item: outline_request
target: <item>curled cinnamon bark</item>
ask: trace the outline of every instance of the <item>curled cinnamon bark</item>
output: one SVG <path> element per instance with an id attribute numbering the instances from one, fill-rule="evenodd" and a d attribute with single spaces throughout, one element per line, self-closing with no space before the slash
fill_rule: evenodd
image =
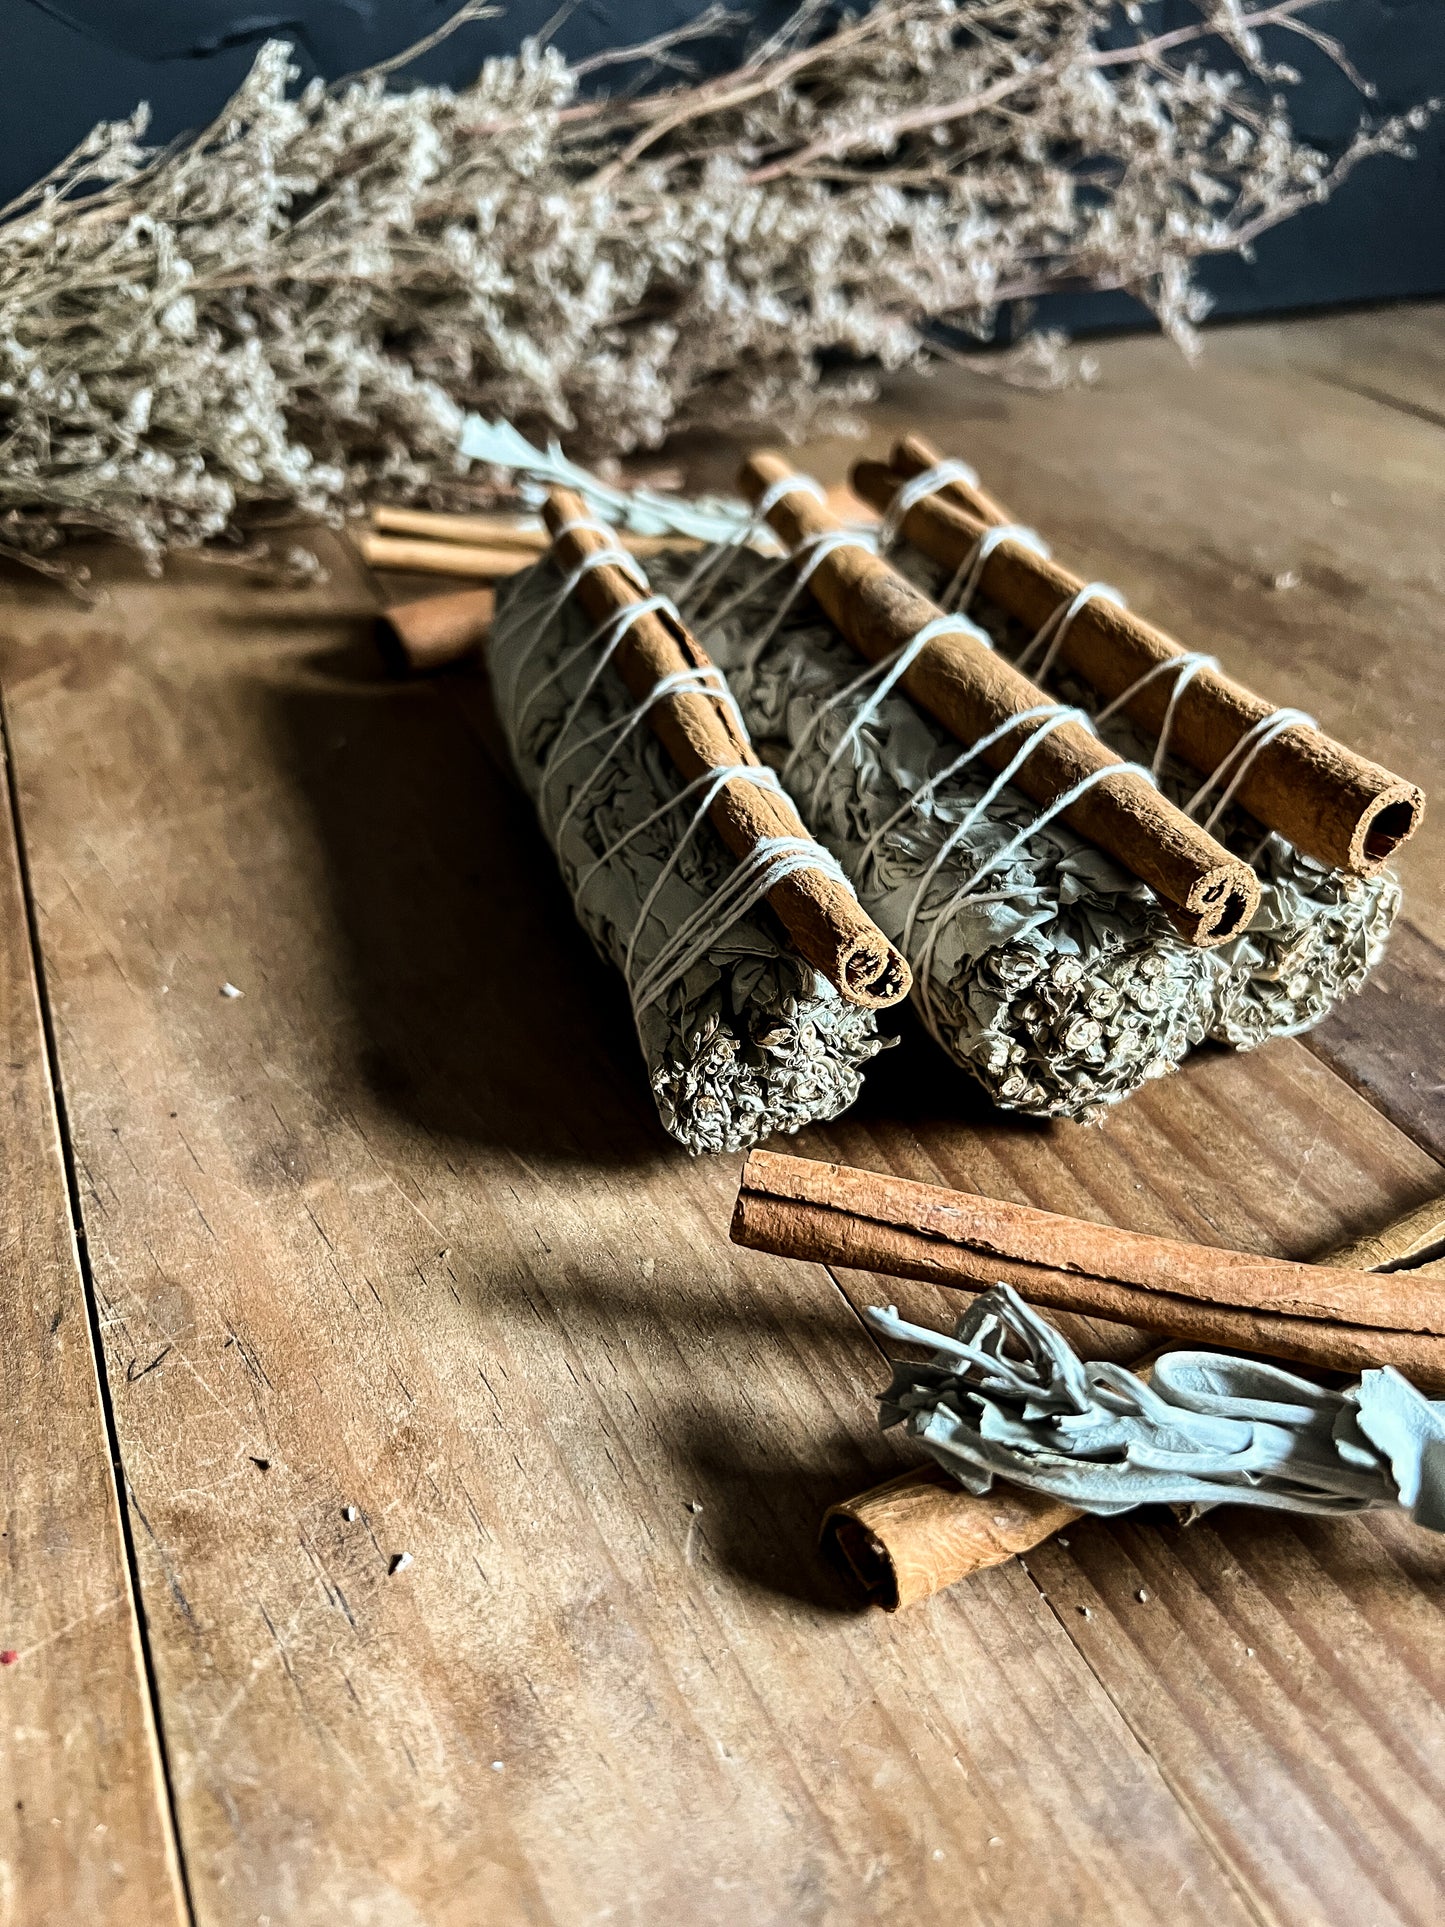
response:
<path id="1" fill-rule="evenodd" d="M 1027 794 L 1046 807 L 1101 770 L 1117 769 L 1117 775 L 1094 784 L 1063 811 L 1061 820 L 1109 854 L 1158 894 L 1185 940 L 1201 948 L 1221 942 L 1245 929 L 1259 901 L 1259 881 L 1248 865 L 1233 857 L 1080 723 L 1065 723 L 1043 737 L 1012 779 Z M 983 641 L 964 633 L 947 633 L 930 641 L 902 676 L 900 687 L 964 743 L 975 743 L 1011 720 L 1049 705 L 1049 699 Z M 861 546 L 840 546 L 823 553 L 808 575 L 808 585 L 839 630 L 870 660 L 879 662 L 895 653 L 942 612 L 885 560 Z M 843 522 L 801 490 L 780 496 L 768 511 L 768 521 L 790 546 L 844 531 Z M 744 463 L 741 483 L 753 502 L 794 473 L 785 460 L 760 452 Z M 1023 737 L 1009 734 L 984 754 L 994 769 L 1007 765 Z"/>
<path id="2" fill-rule="evenodd" d="M 1241 806 L 1315 860 L 1359 874 L 1374 872 L 1413 834 L 1423 816 L 1425 798 L 1421 789 L 1308 726 L 1294 723 L 1253 753 L 1235 795 Z M 1158 735 L 1177 684 L 1165 666 L 1187 654 L 1178 643 L 1133 613 L 1101 597 L 1083 604 L 1061 637 L 1058 658 L 1112 703 L 1138 682 L 1140 686 L 1122 706 L 1125 714 Z M 1204 775 L 1220 770 L 1250 732 L 1265 729 L 1276 708 L 1218 670 L 1199 666 L 1181 688 L 1170 724 L 1169 747 Z M 993 547 L 981 566 L 979 592 L 1035 630 L 1083 588 L 1082 580 L 1021 542 L 1006 538 Z M 956 482 L 907 510 L 901 531 L 918 549 L 946 567 L 961 568 L 987 529 L 1009 519 L 993 499 Z M 869 461 L 855 464 L 851 479 L 859 496 L 885 511 L 904 482 L 940 459 L 921 438 L 909 437 L 896 444 L 890 465 Z"/>
<path id="3" fill-rule="evenodd" d="M 389 666 L 398 674 L 430 673 L 455 664 L 477 651 L 484 643 L 494 615 L 495 599 L 492 588 L 479 588 L 438 596 L 430 596 L 394 606 L 377 615 L 375 627 L 378 643 Z"/>

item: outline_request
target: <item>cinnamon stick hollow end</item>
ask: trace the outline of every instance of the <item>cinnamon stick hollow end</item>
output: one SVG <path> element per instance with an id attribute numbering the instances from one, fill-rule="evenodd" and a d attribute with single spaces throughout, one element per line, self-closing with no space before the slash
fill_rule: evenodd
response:
<path id="1" fill-rule="evenodd" d="M 389 669 L 400 676 L 436 672 L 471 657 L 484 643 L 496 608 L 494 592 L 489 588 L 418 599 L 380 612 L 375 621 L 376 642 Z"/>
<path id="2" fill-rule="evenodd" d="M 918 1602 L 976 1572 L 1006 1563 L 1079 1517 L 1069 1505 L 1042 1494 L 1000 1484 L 981 1499 L 970 1493 L 940 1467 L 931 1463 L 905 1473 L 853 1499 L 830 1507 L 820 1530 L 820 1548 L 857 1584 L 869 1602 L 891 1612 Z"/>

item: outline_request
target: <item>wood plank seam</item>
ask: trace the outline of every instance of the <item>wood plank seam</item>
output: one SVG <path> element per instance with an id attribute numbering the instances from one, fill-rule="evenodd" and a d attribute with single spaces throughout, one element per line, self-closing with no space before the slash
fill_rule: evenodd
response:
<path id="1" fill-rule="evenodd" d="M 160 1818 L 187 1927 L 196 1927 L 197 1917 L 181 1845 L 171 1767 L 165 1740 L 161 1704 L 131 1525 L 128 1493 L 104 1356 L 103 1342 L 41 943 L 4 688 L 0 684 L 0 758 L 4 764 L 5 802 L 11 816 L 28 946 L 37 993 L 44 1052 L 58 1132 L 73 1243 L 82 1286 L 92 1363 L 103 1421 L 126 1576 L 127 1598 L 150 1723 L 150 1739 L 160 1794 Z"/>

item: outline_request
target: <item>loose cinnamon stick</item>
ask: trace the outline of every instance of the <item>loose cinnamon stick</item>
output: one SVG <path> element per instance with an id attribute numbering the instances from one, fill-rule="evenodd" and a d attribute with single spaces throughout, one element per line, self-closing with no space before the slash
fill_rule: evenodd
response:
<path id="1" fill-rule="evenodd" d="M 973 1290 L 1006 1280 L 1031 1303 L 1138 1325 L 1193 1344 L 1258 1352 L 1333 1370 L 1356 1372 L 1391 1363 L 1424 1389 L 1445 1389 L 1445 1280 L 1408 1274 L 1384 1275 L 1272 1259 L 1148 1236 L 891 1177 L 774 1153 L 754 1152 L 745 1167 L 731 1234 L 738 1243 L 789 1256 Z"/>
<path id="2" fill-rule="evenodd" d="M 1426 803 L 1421 789 L 1312 728 L 1297 724 L 1283 730 L 1255 755 L 1235 795 L 1241 806 L 1316 860 L 1362 875 L 1376 871 L 1418 827 Z M 1148 671 L 1185 653 L 1177 642 L 1133 613 L 1101 598 L 1086 603 L 1064 633 L 1058 658 L 1112 702 Z M 1275 707 L 1217 670 L 1204 667 L 1194 672 L 1178 699 L 1170 732 L 1170 747 L 1204 775 L 1217 771 L 1248 731 L 1275 713 Z M 1080 578 L 1013 539 L 994 546 L 980 570 L 979 590 L 1034 630 L 1084 586 Z M 955 485 L 914 505 L 902 519 L 902 532 L 917 548 L 948 568 L 960 567 L 980 537 L 1004 513 L 991 501 L 965 501 L 966 491 Z M 939 458 L 915 436 L 895 446 L 892 466 L 862 461 L 852 469 L 853 487 L 871 505 L 886 511 L 903 480 L 922 471 Z M 1123 711 L 1157 736 L 1175 687 L 1175 678 L 1161 673 L 1128 700 Z"/>
<path id="3" fill-rule="evenodd" d="M 1394 1270 L 1414 1278 L 1445 1278 L 1445 1196 L 1430 1200 L 1396 1220 L 1379 1233 L 1368 1234 L 1337 1247 L 1319 1262 L 1333 1266 L 1371 1272 Z"/>
<path id="4" fill-rule="evenodd" d="M 527 527 L 512 519 L 379 507 L 372 512 L 373 532 L 361 532 L 361 546 L 372 566 L 409 569 L 428 568 L 439 573 L 503 573 L 525 567 L 550 546 L 546 531 Z M 644 557 L 665 551 L 696 550 L 703 546 L 697 539 L 673 534 L 646 536 L 619 529 L 616 533 L 616 544 Z M 486 560 L 463 565 L 457 561 L 458 552 L 475 551 Z M 443 568 L 443 556 L 429 553 L 440 546 L 451 559 L 451 566 Z M 428 560 L 386 560 L 393 555 L 404 558 L 425 555 Z M 506 569 L 497 567 L 503 558 L 508 558 Z"/>
<path id="5" fill-rule="evenodd" d="M 898 1610 L 981 1570 L 1033 1549 L 1082 1515 L 1062 1501 L 1000 1482 L 982 1497 L 969 1493 L 932 1460 L 829 1510 L 822 1521 L 821 1543 L 840 1555 L 872 1602 L 888 1610 Z M 1321 1265 L 1378 1268 L 1408 1260 L 1445 1237 L 1445 1198 L 1418 1208 L 1379 1233 L 1343 1246 L 1320 1259 Z"/>
<path id="6" fill-rule="evenodd" d="M 534 552 L 515 547 L 483 547 L 362 531 L 354 539 L 363 558 L 371 568 L 492 580 L 529 568 L 537 558 Z"/>
<path id="7" fill-rule="evenodd" d="M 455 664 L 475 652 L 485 640 L 493 618 L 496 597 L 490 587 L 422 598 L 395 606 L 380 613 L 376 620 L 376 639 L 389 666 L 398 673 L 413 674 L 433 672 Z"/>
<path id="8" fill-rule="evenodd" d="M 1038 1545 L 1081 1516 L 1064 1501 L 1025 1488 L 998 1483 L 982 1498 L 969 1493 L 936 1462 L 930 1462 L 827 1510 L 820 1531 L 821 1547 L 841 1559 L 871 1603 L 891 1612 L 916 1603 L 977 1572 L 1000 1565 Z"/>
<path id="9" fill-rule="evenodd" d="M 780 878 L 766 897 L 794 945 L 849 1001 L 867 1008 L 885 1008 L 907 996 L 912 976 L 902 955 L 868 917 L 854 896 L 822 869 L 805 868 Z M 759 762 L 724 704 L 703 692 L 680 692 L 663 697 L 648 710 L 648 720 L 681 775 L 690 782 L 714 770 Z M 708 657 L 688 630 L 667 612 L 651 611 L 626 628 L 612 659 L 633 695 L 641 702 L 665 676 L 710 665 Z M 709 809 L 710 821 L 736 858 L 747 857 L 764 838 L 809 836 L 790 800 L 741 777 L 723 783 Z M 611 564 L 591 568 L 577 583 L 576 597 L 589 616 L 599 623 L 645 597 L 627 574 Z M 609 546 L 594 528 L 580 526 L 556 537 L 555 552 L 561 572 L 568 574 L 588 554 Z M 559 487 L 549 494 L 544 512 L 553 532 L 586 514 L 580 496 Z"/>
<path id="10" fill-rule="evenodd" d="M 1099 768 L 1118 766 L 1118 776 L 1097 784 L 1063 812 L 1063 820 L 1156 890 L 1186 940 L 1203 948 L 1235 935 L 1247 925 L 1259 901 L 1259 882 L 1248 865 L 1233 857 L 1081 725 L 1067 723 L 1053 730 L 1025 761 L 1013 781 L 1036 801 L 1047 805 Z M 1049 699 L 983 642 L 958 633 L 939 637 L 924 648 L 901 679 L 904 690 L 966 744 Z M 809 585 L 836 626 L 869 660 L 880 661 L 897 650 L 941 611 L 886 561 L 858 546 L 828 552 L 809 575 Z M 777 501 L 767 519 L 790 546 L 844 526 L 821 505 L 800 490 Z M 740 480 L 752 501 L 794 471 L 777 455 L 757 453 L 745 462 Z M 1011 735 L 985 755 L 995 769 L 1006 765 L 1021 739 Z"/>
<path id="11" fill-rule="evenodd" d="M 527 524 L 514 517 L 497 514 L 440 512 L 378 504 L 371 512 L 372 527 L 384 533 L 415 536 L 437 541 L 494 548 L 516 548 L 540 555 L 549 545 L 549 538 L 544 528 Z"/>

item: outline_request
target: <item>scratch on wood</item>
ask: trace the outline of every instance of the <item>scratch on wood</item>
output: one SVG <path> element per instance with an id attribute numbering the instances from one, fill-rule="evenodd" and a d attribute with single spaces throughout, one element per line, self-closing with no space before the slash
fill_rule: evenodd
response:
<path id="1" fill-rule="evenodd" d="M 175 1347 L 169 1343 L 147 1365 L 137 1370 L 138 1360 L 133 1358 L 127 1367 L 126 1374 L 127 1382 L 134 1383 L 156 1369 Z"/>

